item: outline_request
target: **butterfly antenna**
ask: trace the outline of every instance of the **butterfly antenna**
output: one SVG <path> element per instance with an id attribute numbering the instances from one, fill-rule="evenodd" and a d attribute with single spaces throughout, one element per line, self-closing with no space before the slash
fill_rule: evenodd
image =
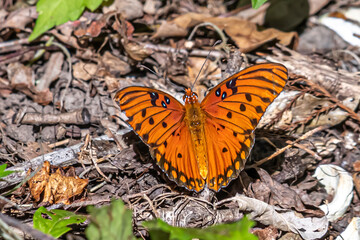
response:
<path id="1" fill-rule="evenodd" d="M 194 86 L 200 75 L 200 74 L 206 63 L 209 58 L 210 55 L 213 49 L 211 49 L 208 54 L 202 66 L 201 67 L 199 72 L 195 80 L 191 86 L 191 88 L 192 90 Z M 222 42 L 223 41 L 219 40 L 215 42 L 212 47 L 214 47 Z"/>

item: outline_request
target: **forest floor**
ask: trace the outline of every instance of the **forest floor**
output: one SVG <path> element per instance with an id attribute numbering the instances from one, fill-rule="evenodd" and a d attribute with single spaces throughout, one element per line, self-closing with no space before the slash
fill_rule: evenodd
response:
<path id="1" fill-rule="evenodd" d="M 203 1 L 116 0 L 93 11 L 85 9 L 80 18 L 54 27 L 29 43 L 28 38 L 33 31 L 38 14 L 35 6 L 21 1 L 0 1 L 0 234 L 7 239 L 54 239 L 34 229 L 38 210 L 43 207 L 59 216 L 64 213 L 54 211 L 63 209 L 89 218 L 64 224 L 79 223 L 58 235 L 50 235 L 64 239 L 92 239 L 84 232 L 90 222 L 97 222 L 89 216 L 87 206 L 108 206 L 113 199 L 121 199 L 132 212 L 132 233 L 137 238 L 150 239 L 149 233 L 142 223 L 157 217 L 174 226 L 200 228 L 225 223 L 237 222 L 246 215 L 256 223 L 249 231 L 261 239 L 355 239 L 360 230 L 360 152 L 359 143 L 360 118 L 358 106 L 360 98 L 359 74 L 360 70 L 360 1 L 338 0 L 269 1 L 256 10 L 244 1 Z M 241 173 L 217 191 L 206 189 L 200 192 L 192 191 L 176 183 L 182 182 L 166 171 L 164 164 L 158 166 L 152 156 L 157 153 L 144 144 L 145 135 L 138 136 L 126 122 L 126 116 L 113 98 L 118 90 L 130 86 L 144 86 L 167 92 L 181 102 L 186 88 L 192 87 L 200 100 L 224 79 L 245 68 L 255 65 L 254 70 L 263 71 L 256 64 L 265 62 L 281 63 L 288 69 L 288 79 L 284 90 L 270 105 L 256 128 L 254 145 Z M 167 143 L 169 148 L 193 146 L 181 141 Z M 176 167 L 174 157 L 167 160 L 179 174 L 181 166 Z M 243 120 L 235 123 L 246 129 Z M 133 99 L 134 104 L 141 104 L 141 100 Z M 216 163 L 218 172 L 224 167 Z M 157 138 L 167 133 L 161 131 Z M 39 215 L 45 217 L 46 211 Z"/>

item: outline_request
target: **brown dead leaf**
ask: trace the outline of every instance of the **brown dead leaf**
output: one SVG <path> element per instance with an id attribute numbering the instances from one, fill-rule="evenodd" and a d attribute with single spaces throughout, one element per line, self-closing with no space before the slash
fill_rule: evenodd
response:
<path id="1" fill-rule="evenodd" d="M 26 155 L 27 159 L 32 159 L 41 155 L 52 152 L 52 149 L 45 143 L 33 142 L 29 141 L 31 142 L 27 142 L 27 146 L 25 147 L 23 147 L 23 154 Z"/>
<path id="2" fill-rule="evenodd" d="M 53 96 L 52 92 L 48 88 L 41 91 L 38 90 L 34 84 L 34 79 L 35 77 L 30 67 L 25 66 L 18 62 L 10 63 L 7 68 L 8 76 L 10 83 L 11 87 L 17 90 L 22 92 L 33 99 L 36 102 L 43 105 L 46 105 L 52 102 Z"/>
<path id="3" fill-rule="evenodd" d="M 131 70 L 130 66 L 128 63 L 113 55 L 108 51 L 107 50 L 103 56 L 102 55 L 101 62 L 102 66 L 106 68 L 109 72 L 115 75 L 117 74 L 122 75 L 124 75 L 130 72 Z"/>
<path id="4" fill-rule="evenodd" d="M 28 182 L 31 194 L 37 203 L 41 200 L 42 203 L 54 204 L 59 203 L 70 204 L 70 198 L 71 198 L 82 193 L 83 190 L 88 183 L 88 179 L 80 179 L 76 176 L 67 176 L 63 174 L 59 167 L 54 174 L 50 174 L 50 163 L 47 161 L 45 161 L 41 170 L 32 177 Z M 30 168 L 27 174 L 30 174 L 31 170 Z M 42 200 L 41 199 L 42 192 L 43 194 L 44 192 Z M 71 170 L 68 171 L 71 172 Z"/>
<path id="5" fill-rule="evenodd" d="M 42 75 L 41 79 L 39 79 L 36 89 L 39 92 L 45 91 L 50 88 L 51 83 L 58 79 L 62 71 L 62 66 L 64 61 L 64 57 L 63 53 L 59 52 L 52 53 L 46 65 L 45 73 Z"/>
<path id="6" fill-rule="evenodd" d="M 259 240 L 276 240 L 279 235 L 278 229 L 273 226 L 269 226 L 262 229 L 255 229 L 252 233 L 257 236 Z"/>
<path id="7" fill-rule="evenodd" d="M 137 18 L 139 18 L 143 16 L 143 7 L 141 2 L 137 0 L 115 0 L 112 5 L 103 8 L 104 13 L 108 13 L 112 11 L 116 11 L 117 13 L 121 13 L 121 14 L 125 19 L 130 20 Z"/>
<path id="8" fill-rule="evenodd" d="M 78 177 L 74 177 L 68 176 L 70 177 L 63 176 L 59 168 L 55 173 L 51 175 L 45 188 L 43 202 L 49 202 L 50 204 L 55 203 L 53 204 L 59 203 L 70 204 L 70 198 L 71 198 L 82 193 L 83 190 L 88 183 L 88 179 L 79 179 Z"/>
<path id="9" fill-rule="evenodd" d="M 40 200 L 40 196 L 44 190 L 49 178 L 50 168 L 50 163 L 47 161 L 45 161 L 42 168 L 28 181 L 30 192 L 36 202 L 39 202 Z M 27 173 L 29 175 L 30 175 L 32 170 L 30 168 Z"/>
<path id="10" fill-rule="evenodd" d="M 260 168 L 257 170 L 262 182 L 256 182 L 256 184 L 252 184 L 250 190 L 252 191 L 255 198 L 269 203 L 270 204 L 275 206 L 279 206 L 285 209 L 295 209 L 296 211 L 322 217 L 324 213 L 319 209 L 315 209 L 316 207 L 312 205 L 312 209 L 306 208 L 299 195 L 292 189 L 285 184 L 281 184 L 271 178 L 271 176 L 264 170 Z"/>
<path id="11" fill-rule="evenodd" d="M 129 40 L 129 41 L 123 43 L 125 51 L 129 54 L 130 57 L 136 61 L 142 61 L 153 53 L 153 50 L 150 49 L 145 47 L 143 43 L 138 42 Z"/>
<path id="12" fill-rule="evenodd" d="M 0 30 L 6 28 L 11 28 L 25 30 L 27 25 L 33 22 L 37 17 L 36 7 L 34 6 L 35 7 L 20 8 L 14 11 L 13 11 L 7 16 L 6 21 L 1 24 L 0 25 Z"/>
<path id="13" fill-rule="evenodd" d="M 106 23 L 107 19 L 102 17 L 101 19 L 97 20 L 91 22 L 89 26 L 87 25 L 85 26 L 81 24 L 78 26 L 80 27 L 75 30 L 74 31 L 74 35 L 78 37 L 88 36 L 91 37 L 97 37 L 100 35 L 101 31 L 106 25 Z M 107 16 L 106 14 L 105 16 Z"/>
<path id="14" fill-rule="evenodd" d="M 75 78 L 85 80 L 83 81 L 87 81 L 89 80 L 94 76 L 97 71 L 97 65 L 93 63 L 85 63 L 81 61 L 74 64 L 73 69 L 73 74 Z"/>
<path id="15" fill-rule="evenodd" d="M 108 89 L 108 92 L 112 92 L 120 88 L 120 83 L 118 78 L 110 76 L 105 76 L 104 81 L 105 79 L 105 83 Z"/>
<path id="16" fill-rule="evenodd" d="M 163 22 L 162 24 L 152 38 L 175 37 L 183 37 L 187 35 L 189 31 L 189 28 L 193 27 L 201 23 L 208 22 L 213 23 L 231 37 L 231 38 L 239 48 L 241 52 L 249 52 L 268 42 L 275 40 L 286 46 L 293 45 L 293 47 L 297 47 L 298 37 L 297 32 L 283 32 L 273 28 L 270 28 L 259 32 L 255 24 L 248 21 L 230 17 L 226 18 L 215 17 L 211 17 L 208 15 L 193 13 L 188 13 L 174 19 L 174 20 Z"/>

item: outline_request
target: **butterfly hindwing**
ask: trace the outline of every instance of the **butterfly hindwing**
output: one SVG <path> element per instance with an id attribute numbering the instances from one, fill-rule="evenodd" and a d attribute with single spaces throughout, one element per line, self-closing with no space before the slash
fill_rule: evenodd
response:
<path id="1" fill-rule="evenodd" d="M 191 140 L 190 132 L 184 121 L 182 122 L 179 128 L 174 132 L 169 137 L 163 144 L 153 150 L 153 154 L 158 164 L 166 173 L 169 178 L 174 181 L 180 186 L 185 187 L 190 190 L 199 191 L 203 189 L 205 185 L 205 181 L 201 178 L 198 167 Z"/>
<path id="2" fill-rule="evenodd" d="M 114 99 L 128 118 L 128 122 L 130 125 L 146 144 L 152 147 L 158 146 L 164 142 L 180 125 L 184 117 L 185 113 L 184 107 L 180 102 L 170 95 L 164 92 L 145 87 L 127 87 L 117 92 Z"/>
<path id="3" fill-rule="evenodd" d="M 261 118 L 269 105 L 279 94 L 283 89 L 286 83 L 288 76 L 287 70 L 283 65 L 274 63 L 265 63 L 252 66 L 243 70 L 225 80 L 211 90 L 201 103 L 201 108 L 207 117 L 205 125 L 205 130 L 207 143 L 209 166 L 209 172 L 208 181 L 209 187 L 217 191 L 218 189 L 227 185 L 231 179 L 235 178 L 243 168 L 254 142 L 254 131 Z"/>

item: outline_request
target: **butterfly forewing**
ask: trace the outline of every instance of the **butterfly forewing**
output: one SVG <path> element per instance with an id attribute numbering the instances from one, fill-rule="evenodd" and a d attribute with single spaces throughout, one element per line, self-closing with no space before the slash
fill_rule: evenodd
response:
<path id="1" fill-rule="evenodd" d="M 205 129 L 208 153 L 209 167 L 209 175 L 207 179 L 209 187 L 217 191 L 221 187 L 226 186 L 230 180 L 238 176 L 239 172 L 243 169 L 244 165 L 253 145 L 254 140 L 253 133 L 261 118 L 269 105 L 279 94 L 283 89 L 286 83 L 288 76 L 287 70 L 282 64 L 268 63 L 255 65 L 243 70 L 225 80 L 211 90 L 201 104 L 201 108 L 207 117 L 205 125 Z"/>
<path id="2" fill-rule="evenodd" d="M 121 110 L 124 111 L 128 119 L 129 124 L 142 139 L 144 142 L 153 147 L 161 144 L 179 127 L 185 113 L 184 106 L 172 96 L 164 92 L 144 87 L 127 87 L 117 92 L 114 99 L 119 105 Z"/>

